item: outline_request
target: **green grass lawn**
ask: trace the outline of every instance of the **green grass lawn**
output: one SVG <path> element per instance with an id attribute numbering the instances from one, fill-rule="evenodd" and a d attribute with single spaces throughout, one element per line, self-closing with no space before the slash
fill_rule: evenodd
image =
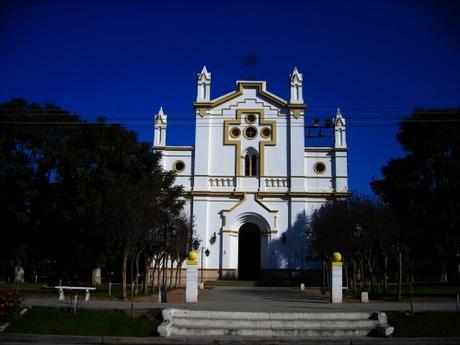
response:
<path id="1" fill-rule="evenodd" d="M 395 328 L 394 337 L 460 337 L 460 313 L 450 312 L 425 312 L 415 313 L 411 315 L 404 312 L 387 312 L 389 324 Z"/>
<path id="2" fill-rule="evenodd" d="M 155 336 L 157 328 L 160 322 L 161 310 L 157 309 L 132 319 L 123 311 L 112 311 L 86 310 L 82 309 L 78 310 L 76 316 L 68 309 L 47 308 L 34 307 L 7 328 L 5 332 L 12 333 L 58 334 L 65 335 L 81 335 L 104 336 L 133 336 L 138 337 L 151 336 Z"/>
<path id="3" fill-rule="evenodd" d="M 13 288 L 17 288 L 20 294 L 25 297 L 58 297 L 58 291 L 53 287 L 47 287 L 43 284 L 39 284 L 29 283 L 21 283 L 17 285 L 13 283 L 8 284 L 4 283 L 0 283 L 0 290 L 7 287 Z M 117 284 L 112 286 L 111 295 L 109 297 L 109 289 L 108 284 L 104 284 L 99 286 L 93 291 L 91 291 L 91 298 L 112 299 L 116 300 L 121 298 L 122 294 L 122 289 L 121 285 Z M 69 293 L 68 291 L 64 291 L 65 295 Z M 83 290 L 80 294 L 81 295 L 85 294 Z M 128 286 L 128 296 L 130 291 Z M 139 294 L 140 297 L 144 294 Z"/>

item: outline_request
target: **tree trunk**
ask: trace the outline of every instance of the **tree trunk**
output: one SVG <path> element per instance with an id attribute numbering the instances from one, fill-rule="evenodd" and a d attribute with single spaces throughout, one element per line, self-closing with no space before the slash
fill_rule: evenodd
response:
<path id="1" fill-rule="evenodd" d="M 413 285 L 414 281 L 413 272 L 413 262 L 411 262 L 410 267 L 410 313 L 412 314 L 414 313 L 413 302 Z"/>
<path id="2" fill-rule="evenodd" d="M 127 262 L 129 254 L 129 248 L 125 247 L 123 252 L 122 263 L 122 296 L 124 300 L 127 300 Z"/>
<path id="3" fill-rule="evenodd" d="M 163 282 L 163 261 L 165 258 L 162 254 L 160 261 L 158 263 L 158 290 L 159 292 L 162 286 L 161 285 Z"/>
<path id="4" fill-rule="evenodd" d="M 326 265 L 324 259 L 322 261 L 322 288 L 324 289 L 326 286 L 326 271 L 325 267 Z"/>
<path id="5" fill-rule="evenodd" d="M 179 272 L 179 285 L 181 284 L 182 268 L 182 266 L 184 261 L 183 259 L 180 263 Z"/>
<path id="6" fill-rule="evenodd" d="M 352 283 L 353 295 L 356 295 L 356 260 L 354 259 L 352 259 L 353 269 L 353 281 Z"/>
<path id="7" fill-rule="evenodd" d="M 360 259 L 360 288 L 361 292 L 365 290 L 365 281 L 364 266 L 363 261 L 364 260 Z"/>
<path id="8" fill-rule="evenodd" d="M 144 294 L 147 295 L 148 295 L 149 289 L 149 278 L 150 278 L 152 273 L 151 270 L 151 266 L 152 260 L 151 258 L 147 258 L 146 260 L 145 267 L 144 286 Z"/>
<path id="9" fill-rule="evenodd" d="M 388 268 L 388 254 L 386 251 L 384 254 L 384 261 L 383 280 L 383 292 L 384 296 L 386 296 L 388 292 L 388 276 L 387 272 Z"/>
<path id="10" fill-rule="evenodd" d="M 138 295 L 139 291 L 139 260 L 142 250 L 136 254 L 135 265 L 135 281 L 134 294 L 137 295 Z"/>
<path id="11" fill-rule="evenodd" d="M 398 248 L 398 289 L 398 293 L 397 291 L 398 297 L 398 301 L 401 301 L 402 297 L 402 277 L 403 273 L 402 264 L 403 266 L 402 259 L 402 254 L 400 248 Z"/>
<path id="12" fill-rule="evenodd" d="M 155 288 L 156 275 L 158 270 L 158 260 L 154 258 L 154 264 L 153 269 L 151 275 L 152 295 L 153 293 L 154 295 L 156 291 Z"/>
<path id="13" fill-rule="evenodd" d="M 174 275 L 173 274 L 173 265 L 175 261 L 173 258 L 171 258 L 170 263 L 170 269 L 169 284 L 169 288 L 172 288 L 172 283 Z"/>
<path id="14" fill-rule="evenodd" d="M 373 267 L 372 263 L 371 256 L 370 254 L 367 259 L 368 268 L 369 272 L 369 290 L 371 295 L 375 294 L 374 293 L 374 283 L 373 285 L 374 275 Z"/>
<path id="15" fill-rule="evenodd" d="M 177 288 L 178 281 L 178 277 L 180 266 L 180 262 L 178 259 L 176 267 L 175 276 L 174 288 Z"/>

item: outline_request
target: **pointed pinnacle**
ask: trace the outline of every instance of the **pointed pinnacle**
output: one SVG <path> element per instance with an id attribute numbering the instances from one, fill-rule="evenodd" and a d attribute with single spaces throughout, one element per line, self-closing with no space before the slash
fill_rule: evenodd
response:
<path id="1" fill-rule="evenodd" d="M 164 115 L 164 112 L 162 106 L 161 105 L 157 115 L 161 115 L 159 116 Z"/>
<path id="2" fill-rule="evenodd" d="M 342 117 L 342 114 L 340 109 L 338 106 L 336 114 L 337 117 Z"/>

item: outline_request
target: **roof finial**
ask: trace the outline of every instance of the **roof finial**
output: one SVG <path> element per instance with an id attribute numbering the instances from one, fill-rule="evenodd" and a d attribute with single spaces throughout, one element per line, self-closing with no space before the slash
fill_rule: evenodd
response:
<path id="1" fill-rule="evenodd" d="M 338 117 L 342 117 L 342 114 L 340 108 L 338 107 L 336 112 L 336 116 Z"/>
<path id="2" fill-rule="evenodd" d="M 198 79 L 202 79 L 204 76 L 204 79 L 206 79 L 210 80 L 211 78 L 211 73 L 209 73 L 205 65 L 204 65 L 201 71 L 198 75 Z"/>

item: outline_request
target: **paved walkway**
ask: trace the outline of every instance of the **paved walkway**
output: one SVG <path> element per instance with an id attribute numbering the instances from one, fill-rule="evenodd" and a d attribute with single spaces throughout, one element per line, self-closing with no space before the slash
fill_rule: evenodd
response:
<path id="1" fill-rule="evenodd" d="M 205 310 L 240 311 L 281 312 L 324 312 L 347 311 L 388 311 L 392 310 L 405 311 L 409 310 L 409 303 L 385 302 L 371 302 L 367 304 L 353 302 L 338 304 L 332 304 L 325 300 L 319 299 L 293 288 L 245 287 L 213 287 L 200 292 L 198 304 L 172 303 L 134 302 L 135 309 L 146 309 L 172 307 L 181 308 Z M 130 309 L 130 302 L 106 300 L 81 301 L 79 308 L 100 309 Z M 414 311 L 434 310 L 453 311 L 457 310 L 454 297 L 451 302 L 438 303 L 434 302 L 424 303 L 414 303 Z M 29 306 L 46 306 L 53 307 L 70 306 L 70 300 L 60 302 L 57 298 L 25 298 L 25 304 Z"/>

